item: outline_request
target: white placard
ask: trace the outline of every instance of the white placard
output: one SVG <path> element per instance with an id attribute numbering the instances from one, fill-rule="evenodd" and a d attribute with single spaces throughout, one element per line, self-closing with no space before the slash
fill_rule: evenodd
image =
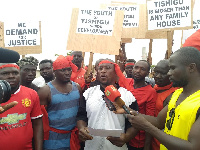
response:
<path id="1" fill-rule="evenodd" d="M 86 34 L 103 35 L 112 36 L 114 23 L 115 15 L 115 11 L 107 10 L 87 10 L 79 9 L 78 19 L 76 33 Z"/>
<path id="2" fill-rule="evenodd" d="M 89 133 L 90 134 L 96 136 L 106 137 L 110 136 L 115 137 L 120 137 L 120 136 L 123 132 L 123 130 L 121 129 L 112 129 L 108 130 L 102 129 L 94 129 L 90 127 L 88 127 Z"/>
<path id="3" fill-rule="evenodd" d="M 131 6 L 108 6 L 107 8 L 110 10 L 122 10 L 124 11 L 124 15 L 123 28 L 131 28 L 138 27 L 139 23 L 139 6 L 137 5 L 133 5 Z"/>
<path id="4" fill-rule="evenodd" d="M 148 20 L 148 30 L 162 29 L 169 28 L 184 27 L 191 26 L 191 0 L 155 0 L 153 1 L 147 1 Z"/>
<path id="5" fill-rule="evenodd" d="M 40 38 L 39 21 L 34 21 L 36 22 L 5 22 L 4 25 L 4 39 L 5 47 L 25 46 L 35 46 L 40 45 Z"/>
<path id="6" fill-rule="evenodd" d="M 193 20 L 193 29 L 197 30 L 200 29 L 200 19 L 195 19 L 197 20 Z"/>

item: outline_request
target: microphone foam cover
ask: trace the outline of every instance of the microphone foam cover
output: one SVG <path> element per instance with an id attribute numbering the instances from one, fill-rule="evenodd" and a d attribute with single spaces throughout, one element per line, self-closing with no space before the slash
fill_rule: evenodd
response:
<path id="1" fill-rule="evenodd" d="M 106 87 L 105 90 L 105 94 L 110 101 L 114 102 L 117 97 L 121 97 L 121 96 L 120 92 L 112 85 L 110 85 Z"/>

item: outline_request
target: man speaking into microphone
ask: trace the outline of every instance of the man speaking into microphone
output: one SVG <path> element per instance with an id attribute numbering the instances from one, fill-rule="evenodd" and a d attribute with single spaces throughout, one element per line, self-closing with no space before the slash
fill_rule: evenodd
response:
<path id="1" fill-rule="evenodd" d="M 97 73 L 99 78 L 100 85 L 95 86 L 88 89 L 83 93 L 83 100 L 80 101 L 80 105 L 79 110 L 77 117 L 77 126 L 79 130 L 79 137 L 81 141 L 85 141 L 85 149 L 90 150 L 95 150 L 99 149 L 104 150 L 127 150 L 126 143 L 130 141 L 137 133 L 137 130 L 131 126 L 131 125 L 123 114 L 116 114 L 113 112 L 116 108 L 113 108 L 112 102 L 108 100 L 104 94 L 105 88 L 110 85 L 116 86 L 114 87 L 120 92 L 120 96 L 125 103 L 125 105 L 137 111 L 138 109 L 137 101 L 130 91 L 129 91 L 124 88 L 119 86 L 119 84 L 115 81 L 118 81 L 118 78 L 122 77 L 123 75 L 118 65 L 111 60 L 105 59 L 100 62 Z M 102 129 L 109 130 L 122 129 L 124 133 L 122 133 L 120 137 L 106 137 L 94 136 L 90 135 L 88 130 L 88 126 L 94 129 Z"/>
<path id="2" fill-rule="evenodd" d="M 20 56 L 18 52 L 15 51 L 2 48 L 0 48 L 0 63 L 15 63 L 19 60 Z M 0 104 L 0 113 L 2 113 L 9 109 L 13 107 L 18 103 L 14 101 L 15 102 L 12 102 L 2 107 L 1 106 Z M 2 84 L 0 88 L 4 87 L 2 86 Z M 4 84 L 4 82 L 1 83 Z M 3 91 L 3 90 L 4 89 L 0 90 Z M 0 93 L 1 95 L 3 94 L 1 93 Z M 0 97 L 1 99 L 3 98 L 1 97 Z"/>

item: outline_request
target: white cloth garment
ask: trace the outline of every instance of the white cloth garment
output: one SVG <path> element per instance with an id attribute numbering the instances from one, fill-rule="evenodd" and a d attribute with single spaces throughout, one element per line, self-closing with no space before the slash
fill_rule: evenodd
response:
<path id="1" fill-rule="evenodd" d="M 97 85 L 86 90 L 83 95 L 85 97 L 86 103 L 86 108 L 88 120 L 88 126 L 95 129 L 122 129 L 124 132 L 125 126 L 125 116 L 122 114 L 116 114 L 109 110 L 106 106 L 105 102 L 101 96 L 105 94 L 100 90 L 100 85 Z M 93 140 L 87 140 L 85 143 L 85 150 L 127 150 L 127 148 L 126 144 L 122 147 L 118 147 L 114 145 L 104 137 L 93 136 Z M 127 106 L 131 105 L 131 104 L 137 100 L 135 98 L 130 91 L 128 91 L 124 88 L 121 87 L 117 90 L 121 93 L 121 97 L 124 101 Z"/>
<path id="2" fill-rule="evenodd" d="M 46 85 L 44 78 L 41 76 L 36 78 L 31 82 L 34 84 L 39 87 L 42 87 Z"/>

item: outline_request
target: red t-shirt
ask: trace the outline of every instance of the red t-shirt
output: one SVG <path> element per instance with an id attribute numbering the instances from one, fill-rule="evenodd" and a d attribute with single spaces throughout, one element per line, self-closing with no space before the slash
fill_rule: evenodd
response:
<path id="1" fill-rule="evenodd" d="M 158 85 L 155 85 L 154 88 L 156 91 L 162 90 L 166 90 L 165 91 L 158 93 L 157 92 L 156 108 L 155 113 L 155 117 L 157 117 L 159 113 L 163 108 L 163 103 L 167 97 L 171 94 L 177 89 L 179 88 L 177 87 L 172 87 L 172 83 L 168 85 L 163 87 L 159 87 Z M 153 138 L 152 141 L 152 150 L 159 150 L 160 148 L 160 143 L 157 139 Z"/>
<path id="2" fill-rule="evenodd" d="M 146 86 L 134 89 L 131 91 L 132 93 L 135 97 L 137 101 L 139 107 L 139 111 L 140 113 L 152 116 L 154 116 L 155 111 L 155 107 L 157 95 L 156 91 L 150 86 L 152 85 L 148 85 Z M 144 147 L 145 139 L 145 132 L 143 131 L 139 131 L 137 135 L 136 135 L 134 139 L 133 139 L 128 143 L 133 147 L 138 147 L 136 148 L 143 147 Z"/>
<path id="3" fill-rule="evenodd" d="M 8 102 L 0 104 L 3 106 L 13 101 L 17 101 L 18 103 L 17 105 L 1 114 L 0 115 L 0 149 L 5 150 L 32 150 L 32 145 L 33 131 L 31 119 L 36 119 L 42 117 L 42 116 L 38 94 L 33 90 L 29 88 L 23 86 L 19 86 L 21 87 L 14 93 L 16 94 L 12 94 L 10 100 L 8 100 Z"/>
<path id="4" fill-rule="evenodd" d="M 71 78 L 70 79 L 75 82 L 79 84 L 80 85 L 83 90 L 85 86 L 85 82 L 84 75 L 86 71 L 85 69 L 81 68 L 76 72 L 72 72 Z"/>
<path id="5" fill-rule="evenodd" d="M 155 117 L 157 117 L 159 113 L 163 108 L 163 103 L 167 97 L 171 94 L 176 90 L 179 88 L 177 87 L 172 87 L 172 82 L 171 84 L 164 87 L 158 87 L 156 84 L 154 87 L 155 90 L 158 91 L 164 89 L 162 90 L 166 90 L 165 91 L 158 93 L 157 93 L 156 108 L 155 113 Z"/>

